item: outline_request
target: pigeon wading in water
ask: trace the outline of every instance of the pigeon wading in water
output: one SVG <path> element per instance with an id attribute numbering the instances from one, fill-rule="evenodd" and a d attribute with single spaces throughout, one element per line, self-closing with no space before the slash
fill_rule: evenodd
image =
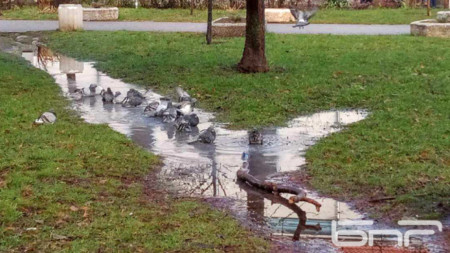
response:
<path id="1" fill-rule="evenodd" d="M 216 135 L 216 133 L 213 126 L 210 126 L 210 127 L 202 132 L 198 137 L 197 142 L 205 143 L 207 144 L 211 144 L 215 141 Z"/>
<path id="2" fill-rule="evenodd" d="M 173 107 L 171 102 L 169 102 L 166 109 L 162 112 L 163 122 L 165 123 L 174 122 L 177 117 L 178 113 L 177 114 L 177 109 L 174 107 Z"/>
<path id="3" fill-rule="evenodd" d="M 156 101 L 152 101 L 154 102 L 151 102 L 146 106 L 144 110 L 144 114 L 149 117 L 155 117 L 157 113 L 157 111 L 160 105 L 160 102 Z"/>
<path id="4" fill-rule="evenodd" d="M 75 89 L 73 93 L 69 96 L 71 97 L 75 100 L 81 100 L 85 94 L 84 93 L 84 89 Z"/>
<path id="5" fill-rule="evenodd" d="M 138 91 L 134 89 L 130 89 L 127 93 L 127 95 L 122 102 L 122 105 L 125 106 L 129 106 L 136 107 L 142 104 L 145 98 L 145 97 L 143 94 Z"/>
<path id="6" fill-rule="evenodd" d="M 105 103 L 114 103 L 116 97 L 120 95 L 120 92 L 116 92 L 116 94 L 113 94 L 112 90 L 108 87 L 106 91 L 107 92 L 102 92 L 102 101 Z"/>
<path id="7" fill-rule="evenodd" d="M 56 114 L 53 110 L 49 110 L 51 111 L 45 112 L 38 118 L 33 122 L 38 125 L 45 124 L 53 124 L 56 120 Z"/>
<path id="8" fill-rule="evenodd" d="M 189 123 L 185 118 L 184 116 L 181 116 L 177 117 L 174 123 L 174 125 L 177 131 L 180 132 L 189 132 L 191 131 L 191 127 Z"/>
<path id="9" fill-rule="evenodd" d="M 309 18 L 310 19 L 314 16 L 318 9 L 316 8 L 309 10 L 301 10 L 293 8 L 290 9 L 292 15 L 293 15 L 297 22 L 296 25 L 292 26 L 295 28 L 298 27 L 301 29 L 310 24 L 309 22 Z"/>
<path id="10" fill-rule="evenodd" d="M 249 144 L 252 145 L 262 145 L 263 143 L 263 138 L 262 133 L 255 128 L 249 132 Z"/>
<path id="11" fill-rule="evenodd" d="M 89 96 L 95 96 L 97 94 L 96 91 L 98 87 L 100 87 L 100 91 L 101 89 L 100 94 L 102 94 L 104 92 L 102 87 L 99 86 L 95 84 L 90 84 L 89 89 L 90 93 Z"/>

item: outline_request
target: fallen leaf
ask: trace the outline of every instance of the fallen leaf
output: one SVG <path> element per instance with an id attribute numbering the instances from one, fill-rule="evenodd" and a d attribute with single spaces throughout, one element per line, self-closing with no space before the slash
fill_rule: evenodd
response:
<path id="1" fill-rule="evenodd" d="M 70 209 L 71 211 L 76 212 L 80 209 L 75 206 L 71 206 Z"/>

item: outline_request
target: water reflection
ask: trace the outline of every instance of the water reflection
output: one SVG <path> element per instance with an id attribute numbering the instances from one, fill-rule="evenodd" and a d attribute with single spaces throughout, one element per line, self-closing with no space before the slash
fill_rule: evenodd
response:
<path id="1" fill-rule="evenodd" d="M 107 124 L 113 129 L 126 135 L 136 143 L 164 158 L 164 165 L 159 176 L 173 187 L 178 193 L 192 196 L 227 197 L 235 199 L 237 204 L 249 217 L 258 222 L 271 225 L 277 232 L 292 234 L 296 239 L 302 232 L 312 235 L 319 234 L 318 223 L 326 233 L 330 219 L 360 218 L 362 216 L 352 210 L 348 205 L 329 198 L 323 198 L 312 192 L 307 193 L 323 205 L 319 214 L 313 205 L 303 204 L 299 207 L 290 205 L 283 196 L 276 196 L 262 193 L 236 183 L 236 171 L 240 168 L 242 152 L 248 152 L 250 174 L 259 179 L 265 179 L 277 173 L 297 170 L 306 162 L 302 156 L 307 148 L 323 137 L 340 130 L 342 126 L 364 119 L 368 113 L 360 110 L 328 111 L 297 118 L 289 122 L 288 127 L 263 129 L 264 145 L 248 145 L 248 131 L 234 131 L 226 129 L 223 124 L 216 124 L 217 139 L 213 145 L 197 143 L 192 145 L 187 143 L 194 140 L 196 133 L 210 126 L 214 118 L 211 113 L 196 109 L 201 122 L 193 133 L 177 134 L 173 125 L 162 123 L 160 119 L 144 117 L 143 112 L 144 104 L 135 108 L 125 108 L 117 104 L 103 104 L 100 95 L 73 101 L 73 105 L 87 122 L 98 124 Z M 111 78 L 95 69 L 92 62 L 80 62 L 68 57 L 54 55 L 49 49 L 41 49 L 22 55 L 35 66 L 46 71 L 53 76 L 64 93 L 68 96 L 76 89 L 88 88 L 91 83 L 105 88 L 110 87 L 114 92 L 119 91 L 124 95 L 131 87 L 146 94 L 147 100 L 156 99 L 162 96 L 151 91 L 145 91 L 140 87 Z M 307 219 L 314 223 L 307 223 Z"/>

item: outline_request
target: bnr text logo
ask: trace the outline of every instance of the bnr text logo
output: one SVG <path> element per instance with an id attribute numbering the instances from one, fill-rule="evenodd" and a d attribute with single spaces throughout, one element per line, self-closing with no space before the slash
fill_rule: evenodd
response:
<path id="1" fill-rule="evenodd" d="M 357 247 L 366 245 L 368 241 L 369 246 L 374 246 L 374 236 L 392 236 L 397 237 L 398 246 L 409 246 L 410 242 L 410 237 L 414 235 L 432 235 L 436 232 L 431 229 L 412 229 L 408 230 L 403 234 L 398 230 L 393 229 L 383 230 L 367 230 L 367 232 L 360 230 L 342 230 L 336 231 L 337 225 L 342 226 L 369 226 L 373 225 L 373 220 L 364 220 L 350 221 L 344 220 L 346 221 L 332 221 L 332 235 L 332 241 L 336 246 L 343 247 Z M 404 226 L 432 226 L 436 227 L 442 233 L 442 224 L 440 221 L 424 220 L 400 220 L 397 225 Z M 339 236 L 357 236 L 362 239 L 359 241 L 339 241 Z"/>

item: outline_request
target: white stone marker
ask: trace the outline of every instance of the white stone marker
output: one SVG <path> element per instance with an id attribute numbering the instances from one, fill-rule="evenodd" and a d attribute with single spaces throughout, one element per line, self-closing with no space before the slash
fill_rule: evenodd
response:
<path id="1" fill-rule="evenodd" d="M 67 31 L 82 30 L 83 28 L 83 10 L 82 5 L 76 4 L 62 4 L 58 6 L 59 27 L 60 31 Z"/>

